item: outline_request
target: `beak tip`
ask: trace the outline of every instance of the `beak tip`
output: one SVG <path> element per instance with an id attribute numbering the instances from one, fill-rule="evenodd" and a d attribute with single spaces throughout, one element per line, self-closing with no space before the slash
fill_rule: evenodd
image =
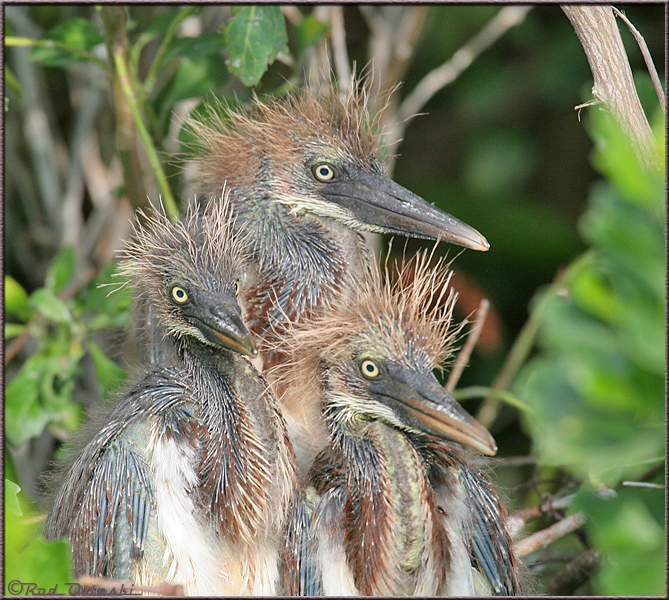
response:
<path id="1" fill-rule="evenodd" d="M 467 247 L 474 250 L 481 251 L 488 251 L 490 248 L 490 244 L 484 236 L 477 232 L 475 232 L 477 235 L 466 241 L 468 242 Z"/>

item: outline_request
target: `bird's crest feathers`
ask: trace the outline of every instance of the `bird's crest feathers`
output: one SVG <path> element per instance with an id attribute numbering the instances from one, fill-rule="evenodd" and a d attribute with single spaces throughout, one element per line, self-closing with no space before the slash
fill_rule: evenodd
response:
<path id="1" fill-rule="evenodd" d="M 379 117 L 370 115 L 368 85 L 364 79 L 354 79 L 346 92 L 342 93 L 335 85 L 327 84 L 316 89 L 300 88 L 280 97 L 265 101 L 254 95 L 249 108 L 238 108 L 221 101 L 215 101 L 209 105 L 203 116 L 192 117 L 185 123 L 197 141 L 201 192 L 208 194 L 218 194 L 225 180 L 234 188 L 251 187 L 257 174 L 271 162 L 291 164 L 308 154 L 352 161 L 364 167 L 376 161 L 376 155 L 380 152 Z"/>
<path id="2" fill-rule="evenodd" d="M 235 232 L 228 194 L 224 193 L 220 199 L 211 199 L 205 208 L 200 208 L 194 203 L 188 208 L 185 217 L 172 224 L 162 206 L 147 214 L 139 210 L 140 221 L 133 224 L 133 235 L 120 252 L 120 274 L 129 277 L 138 294 L 160 306 L 161 300 L 160 294 L 166 280 L 172 277 L 184 279 L 200 285 L 214 285 L 218 281 L 233 282 L 240 272 L 247 256 L 247 240 Z"/>
<path id="3" fill-rule="evenodd" d="M 336 303 L 321 316 L 307 323 L 293 324 L 277 344 L 299 357 L 320 355 L 336 362 L 352 351 L 351 342 L 358 349 L 368 347 L 389 352 L 388 358 L 400 362 L 405 362 L 408 367 L 428 369 L 441 368 L 453 352 L 455 342 L 466 322 L 452 326 L 452 314 L 457 295 L 449 285 L 452 273 L 443 257 L 432 264 L 433 252 L 420 252 L 404 263 L 395 278 L 387 261 L 383 269 L 373 268 L 370 276 L 358 278 Z"/>

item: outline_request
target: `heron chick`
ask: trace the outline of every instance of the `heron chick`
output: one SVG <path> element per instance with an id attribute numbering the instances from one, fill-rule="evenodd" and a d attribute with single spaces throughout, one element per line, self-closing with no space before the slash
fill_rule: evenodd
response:
<path id="1" fill-rule="evenodd" d="M 188 125 L 197 141 L 200 173 L 197 183 L 200 193 L 216 202 L 224 185 L 233 191 L 232 200 L 238 226 L 249 235 L 254 263 L 246 300 L 250 329 L 260 337 L 260 351 L 267 369 L 282 359 L 264 348 L 263 341 L 287 322 L 299 322 L 324 312 L 337 294 L 350 288 L 353 276 L 362 276 L 372 260 L 360 232 L 390 233 L 413 237 L 444 240 L 483 251 L 489 247 L 483 235 L 391 180 L 385 173 L 380 159 L 381 139 L 375 119 L 369 114 L 365 85 L 355 80 L 345 95 L 333 85 L 317 91 L 301 89 L 264 103 L 256 97 L 248 110 L 213 105 L 204 117 L 191 118 Z"/>
<path id="2" fill-rule="evenodd" d="M 247 359 L 257 354 L 253 338 L 243 321 L 237 298 L 242 268 L 246 258 L 246 243 L 235 233 L 227 195 L 201 212 L 190 209 L 183 220 L 172 224 L 164 214 L 156 212 L 135 228 L 134 237 L 122 250 L 122 271 L 129 277 L 139 302 L 149 307 L 164 338 L 160 363 L 148 366 L 122 396 L 65 475 L 47 519 L 46 532 L 49 538 L 67 537 L 71 541 L 73 574 L 106 577 L 147 586 L 162 584 L 182 585 L 185 593 L 195 595 L 277 594 L 281 534 L 288 506 L 296 488 L 294 456 L 276 400 L 267 383 Z"/>
<path id="3" fill-rule="evenodd" d="M 305 483 L 315 494 L 310 527 L 294 527 L 287 552 L 298 572 L 288 573 L 292 593 L 300 593 L 301 582 L 310 581 L 308 594 L 317 590 L 327 595 L 511 595 L 519 593 L 516 566 L 504 521 L 505 513 L 488 480 L 462 446 L 494 456 L 497 446 L 488 431 L 467 414 L 438 381 L 433 372 L 451 353 L 460 328 L 451 325 L 455 294 L 448 290 L 449 273 L 443 263 L 429 269 L 429 254 L 422 254 L 411 263 L 411 274 L 403 273 L 399 284 L 381 283 L 379 273 L 357 282 L 354 295 L 334 307 L 330 313 L 311 322 L 293 326 L 280 341 L 292 364 L 277 367 L 278 377 L 287 379 L 281 387 L 297 398 L 317 398 L 329 430 L 329 441 L 317 457 Z M 312 548 L 311 559 L 305 556 L 304 548 Z M 309 578 L 298 570 L 312 569 Z M 320 582 L 314 582 L 313 572 L 320 573 Z"/>

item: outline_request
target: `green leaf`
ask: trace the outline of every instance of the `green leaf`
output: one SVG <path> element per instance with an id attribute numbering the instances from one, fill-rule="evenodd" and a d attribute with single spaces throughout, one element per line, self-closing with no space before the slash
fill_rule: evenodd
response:
<path id="1" fill-rule="evenodd" d="M 658 204 L 658 199 L 664 198 L 664 168 L 656 173 L 648 173 L 643 171 L 626 137 L 614 120 L 609 114 L 603 111 L 590 111 L 589 116 L 589 127 L 591 136 L 595 143 L 596 150 L 593 156 L 593 163 L 600 172 L 607 177 L 628 202 L 641 206 L 649 207 Z M 664 153 L 661 149 L 662 141 L 658 140 L 657 158 L 663 161 Z M 664 128 L 660 139 L 664 140 Z"/>
<path id="2" fill-rule="evenodd" d="M 5 544 L 4 549 L 5 563 L 4 578 L 6 595 L 40 595 L 39 588 L 47 592 L 51 590 L 62 595 L 67 594 L 70 588 L 64 584 L 73 581 L 70 564 L 70 546 L 66 540 L 46 541 L 39 532 L 41 519 L 22 497 L 22 493 L 14 493 L 16 485 L 6 479 L 5 508 Z M 18 503 L 24 507 L 22 516 L 16 516 L 14 503 Z M 28 588 L 29 584 L 35 584 L 35 588 Z M 8 488 L 11 493 L 7 494 Z"/>
<path id="3" fill-rule="evenodd" d="M 66 247 L 61 250 L 52 262 L 47 272 L 45 280 L 45 287 L 51 290 L 54 294 L 58 294 L 74 275 L 75 269 L 75 254 L 74 249 L 70 247 Z"/>
<path id="4" fill-rule="evenodd" d="M 40 385 L 45 357 L 41 354 L 37 354 L 30 357 L 21 368 L 18 374 L 14 377 L 5 390 L 5 430 L 9 443 L 16 447 L 18 447 L 31 438 L 40 436 L 52 416 L 39 405 Z"/>
<path id="5" fill-rule="evenodd" d="M 10 381 L 5 392 L 5 422 L 7 438 L 11 444 L 18 447 L 30 439 L 39 436 L 48 425 L 53 424 L 71 431 L 78 425 L 79 405 L 72 401 L 72 392 L 76 379 L 79 375 L 79 363 L 85 351 L 79 342 L 69 343 L 64 339 L 46 340 L 45 348 L 28 358 L 14 378 Z"/>
<path id="6" fill-rule="evenodd" d="M 664 433 L 662 425 L 663 401 L 656 396 L 663 388 L 655 389 L 654 396 L 644 393 L 627 382 L 622 390 L 617 390 L 615 384 L 621 387 L 620 381 L 602 381 L 605 371 L 584 364 L 580 357 L 552 353 L 544 358 L 535 359 L 526 365 L 516 383 L 522 399 L 534 407 L 534 413 L 524 413 L 524 419 L 531 430 L 535 451 L 541 464 L 561 466 L 580 478 L 605 477 L 607 485 L 615 485 L 624 477 L 638 476 L 638 467 L 624 467 L 661 454 L 664 447 Z"/>
<path id="7" fill-rule="evenodd" d="M 597 549 L 604 554 L 605 558 L 596 578 L 602 594 L 609 596 L 662 596 L 665 588 L 664 549 L 665 536 L 663 511 L 655 511 L 655 506 L 664 506 L 664 493 L 663 489 L 627 487 L 612 495 L 598 495 L 587 488 L 578 493 L 573 510 L 583 509 L 588 516 L 586 531 Z"/>
<path id="8" fill-rule="evenodd" d="M 221 55 L 222 51 L 225 46 L 225 36 L 220 33 L 214 32 L 209 32 L 195 38 L 189 37 L 180 38 L 175 40 L 165 56 L 166 61 L 171 60 L 178 57 L 195 59 L 204 56 Z"/>
<path id="9" fill-rule="evenodd" d="M 72 323 L 72 316 L 67 304 L 57 297 L 54 294 L 49 288 L 40 288 L 32 293 L 29 299 L 30 304 L 48 319 L 57 323 Z"/>
<path id="10" fill-rule="evenodd" d="M 21 488 L 15 483 L 5 478 L 5 486 L 4 490 L 5 498 L 5 513 L 14 516 L 21 516 L 23 515 L 18 498 L 18 494 Z"/>
<path id="11" fill-rule="evenodd" d="M 14 317 L 25 322 L 32 316 L 32 311 L 28 302 L 28 294 L 24 289 L 13 277 L 6 275 L 4 281 L 4 290 L 5 314 Z"/>
<path id="12" fill-rule="evenodd" d="M 122 369 L 113 361 L 106 356 L 95 342 L 89 340 L 87 344 L 95 365 L 97 375 L 104 394 L 105 398 L 109 397 L 110 393 L 117 389 L 127 378 L 126 372 Z"/>
<path id="13" fill-rule="evenodd" d="M 31 59 L 40 63 L 45 66 L 56 66 L 63 67 L 75 62 L 85 60 L 82 51 L 88 51 L 105 41 L 96 25 L 90 20 L 82 18 L 75 18 L 60 23 L 47 32 L 42 39 L 57 42 L 67 47 L 36 47 L 31 54 Z"/>
<path id="14" fill-rule="evenodd" d="M 237 6 L 232 8 L 232 18 L 225 28 L 227 48 L 230 55 L 229 70 L 234 74 L 247 86 L 253 86 L 258 83 L 270 64 L 275 60 L 279 52 L 287 50 L 287 37 L 284 19 L 281 10 L 278 6 L 264 6 Z"/>
<path id="15" fill-rule="evenodd" d="M 172 105 L 181 100 L 205 95 L 219 88 L 227 79 L 228 75 L 224 58 L 219 54 L 196 57 L 184 57 L 180 62 L 169 89 L 167 105 Z"/>
<path id="16" fill-rule="evenodd" d="M 229 74 L 223 57 L 220 53 L 216 54 L 190 57 L 186 55 L 181 59 L 173 76 L 163 89 L 156 101 L 159 126 L 163 127 L 168 120 L 172 118 L 172 111 L 175 103 L 185 99 L 196 98 L 210 94 L 213 90 L 217 90 L 228 80 Z"/>

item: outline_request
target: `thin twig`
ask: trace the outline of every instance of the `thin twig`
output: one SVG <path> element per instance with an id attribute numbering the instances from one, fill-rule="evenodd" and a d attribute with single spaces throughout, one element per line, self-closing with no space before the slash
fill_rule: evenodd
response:
<path id="1" fill-rule="evenodd" d="M 452 393 L 455 388 L 466 365 L 467 365 L 472 352 L 480 336 L 490 305 L 489 301 L 484 298 L 481 301 L 476 314 L 476 319 L 467 339 L 457 358 L 446 385 L 446 390 Z"/>
<path id="2" fill-rule="evenodd" d="M 119 77 L 122 90 L 124 94 L 133 118 L 137 130 L 142 140 L 155 177 L 161 190 L 163 204 L 167 213 L 171 220 L 175 220 L 178 215 L 178 210 L 166 177 L 149 133 L 142 119 L 140 112 L 129 78 L 125 62 L 125 58 L 121 52 L 116 52 L 113 58 Z"/>
<path id="3" fill-rule="evenodd" d="M 527 522 L 547 514 L 554 514 L 555 511 L 567 509 L 572 503 L 575 497 L 574 493 L 560 498 L 550 497 L 539 506 L 520 510 L 509 516 L 506 523 L 509 534 L 513 539 L 517 538 L 523 530 Z"/>
<path id="4" fill-rule="evenodd" d="M 550 526 L 516 543 L 515 548 L 515 552 L 517 557 L 521 558 L 540 549 L 548 547 L 552 543 L 561 538 L 577 530 L 585 524 L 586 518 L 584 512 L 579 512 L 565 518 Z"/>
<path id="5" fill-rule="evenodd" d="M 633 487 L 640 487 L 656 489 L 663 489 L 666 487 L 662 484 L 659 484 L 650 482 L 634 481 L 623 481 L 620 486 Z"/>
<path id="6" fill-rule="evenodd" d="M 398 112 L 398 121 L 405 123 L 422 109 L 425 104 L 441 89 L 452 82 L 484 51 L 503 35 L 506 31 L 522 22 L 533 6 L 505 6 L 482 30 L 463 46 L 447 61 L 426 75 L 402 103 Z"/>
<path id="7" fill-rule="evenodd" d="M 625 22 L 638 44 L 645 62 L 652 81 L 655 88 L 662 111 L 666 114 L 665 97 L 659 77 L 653 61 L 644 38 L 640 33 L 621 11 L 612 6 L 613 12 Z"/>
<path id="8" fill-rule="evenodd" d="M 94 55 L 82 49 L 70 46 L 61 42 L 54 40 L 35 39 L 22 37 L 6 36 L 4 42 L 5 46 L 26 47 L 52 48 L 68 52 L 77 56 L 81 59 L 95 64 L 104 70 L 106 66 L 105 62 Z"/>

